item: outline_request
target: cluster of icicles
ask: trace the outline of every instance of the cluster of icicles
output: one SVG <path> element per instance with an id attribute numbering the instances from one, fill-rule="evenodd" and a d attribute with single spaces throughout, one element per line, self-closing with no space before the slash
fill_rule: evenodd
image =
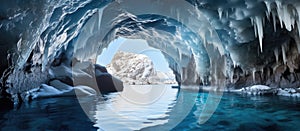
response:
<path id="1" fill-rule="evenodd" d="M 276 16 L 278 17 L 280 24 L 281 28 L 283 28 L 283 24 L 288 31 L 292 31 L 295 27 L 297 22 L 298 32 L 300 37 L 300 34 L 300 9 L 300 5 L 293 6 L 289 4 L 284 5 L 283 6 L 281 2 L 277 1 L 274 2 L 264 1 L 267 8 L 266 15 L 269 21 L 272 15 L 274 31 L 276 32 Z M 255 33 L 256 38 L 257 36 L 259 37 L 260 47 L 262 52 L 262 50 L 263 28 L 265 23 L 265 21 L 263 17 L 256 16 L 255 19 L 250 19 L 254 22 L 251 23 L 254 25 Z M 285 50 L 284 46 L 282 46 L 283 57 L 284 63 L 286 63 Z M 299 43 L 297 43 L 298 49 L 300 49 L 300 47 Z M 277 59 L 276 59 L 277 61 L 279 60 Z"/>

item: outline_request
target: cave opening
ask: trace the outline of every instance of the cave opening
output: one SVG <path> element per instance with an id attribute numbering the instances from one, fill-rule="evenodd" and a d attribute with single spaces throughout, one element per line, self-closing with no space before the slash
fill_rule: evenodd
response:
<path id="1" fill-rule="evenodd" d="M 108 72 L 114 76 L 122 81 L 126 85 L 153 85 L 168 84 L 177 85 L 178 84 L 175 78 L 175 75 L 169 65 L 169 64 L 161 51 L 154 48 L 150 47 L 146 40 L 138 39 L 129 39 L 121 37 L 111 42 L 107 48 L 103 49 L 102 54 L 98 55 L 96 63 L 107 68 Z"/>

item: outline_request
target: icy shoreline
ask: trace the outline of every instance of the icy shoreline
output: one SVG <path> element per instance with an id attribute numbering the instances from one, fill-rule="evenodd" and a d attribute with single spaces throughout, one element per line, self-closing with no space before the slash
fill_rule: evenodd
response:
<path id="1" fill-rule="evenodd" d="M 229 89 L 228 92 L 244 94 L 253 95 L 274 95 L 283 96 L 296 97 L 300 98 L 300 87 L 296 88 L 272 88 L 268 86 L 262 85 L 255 85 L 247 87 L 246 87 L 239 89 Z"/>
<path id="2" fill-rule="evenodd" d="M 72 96 L 87 96 L 96 95 L 97 93 L 95 90 L 89 87 L 85 86 L 78 86 L 72 87 L 61 82 L 57 80 L 56 80 L 52 82 L 51 81 L 50 85 L 43 84 L 38 88 L 33 89 L 27 92 L 27 96 L 25 97 L 32 99 L 47 98 L 51 97 Z M 272 88 L 268 86 L 262 85 L 254 85 L 252 86 L 246 87 L 239 89 L 232 89 L 224 90 L 225 92 L 243 94 L 257 96 L 264 96 L 273 95 L 291 97 L 300 98 L 300 87 L 298 88 Z M 215 88 L 207 87 L 201 87 L 197 89 L 197 87 L 195 86 L 182 86 L 179 88 L 186 90 L 197 90 L 201 89 L 205 91 L 210 91 Z"/>

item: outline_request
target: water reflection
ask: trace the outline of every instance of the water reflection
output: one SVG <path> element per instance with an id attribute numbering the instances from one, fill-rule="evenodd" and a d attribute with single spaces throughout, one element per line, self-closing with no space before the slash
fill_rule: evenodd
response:
<path id="1" fill-rule="evenodd" d="M 104 102 L 99 102 L 96 107 L 96 115 L 95 113 L 96 122 L 95 126 L 101 129 L 106 130 L 138 130 L 145 127 L 153 126 L 167 123 L 169 115 L 166 113 L 170 112 L 176 101 L 178 89 L 172 89 L 170 85 L 148 85 L 146 86 L 126 86 L 123 92 L 117 93 L 112 93 L 106 96 L 107 100 L 103 103 Z"/>
<path id="2" fill-rule="evenodd" d="M 275 96 L 254 96 L 226 93 L 224 94 L 216 111 L 208 121 L 202 125 L 198 125 L 198 119 L 208 98 L 208 93 L 194 91 L 173 89 L 169 86 L 164 86 L 158 85 L 149 88 L 164 88 L 159 95 L 155 94 L 147 96 L 149 92 L 155 92 L 155 90 L 151 90 L 147 87 L 137 86 L 133 93 L 131 88 L 122 92 L 109 94 L 104 97 L 97 96 L 80 98 L 68 97 L 51 98 L 35 100 L 29 103 L 23 103 L 19 109 L 9 110 L 0 110 L 0 130 L 98 130 L 134 130 L 212 130 L 299 130 L 300 114 L 300 99 L 287 97 Z M 140 99 L 149 104 L 141 104 L 134 103 L 124 98 L 131 98 L 126 95 L 135 95 L 131 93 L 145 94 L 146 99 Z"/>
<path id="3" fill-rule="evenodd" d="M 0 111 L 0 130 L 7 131 L 37 130 L 93 130 L 97 130 L 93 125 L 93 123 L 86 115 L 83 111 L 76 98 L 74 97 L 60 97 L 58 98 L 51 98 L 35 100 L 29 103 L 24 103 L 17 109 L 2 111 Z M 88 109 L 93 109 L 92 103 L 88 103 L 90 104 L 85 106 L 90 108 Z M 89 97 L 90 100 L 94 99 L 93 97 Z"/>

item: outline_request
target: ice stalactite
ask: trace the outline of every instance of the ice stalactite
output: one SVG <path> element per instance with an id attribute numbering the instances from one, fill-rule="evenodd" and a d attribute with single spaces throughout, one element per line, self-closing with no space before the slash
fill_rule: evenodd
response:
<path id="1" fill-rule="evenodd" d="M 273 13 L 272 18 L 274 31 L 275 33 L 277 29 L 276 19 L 276 16 L 274 12 L 273 11 L 272 15 Z"/>
<path id="2" fill-rule="evenodd" d="M 255 26 L 259 40 L 260 47 L 260 51 L 263 52 L 263 34 L 264 36 L 263 32 L 264 34 L 263 30 L 264 26 L 263 25 L 263 18 L 258 16 L 256 16 L 255 19 Z"/>
<path id="3" fill-rule="evenodd" d="M 232 72 L 234 71 L 230 72 L 229 76 L 230 74 L 229 78 L 230 76 L 230 82 L 233 83 L 234 83 L 234 72 Z"/>
<path id="4" fill-rule="evenodd" d="M 252 69 L 252 78 L 254 83 L 256 80 L 256 75 L 255 77 L 256 69 Z"/>
<path id="5" fill-rule="evenodd" d="M 267 8 L 267 15 L 270 15 L 271 13 L 271 8 L 272 10 L 271 6 L 271 2 L 267 1 L 264 1 L 265 4 Z"/>
<path id="6" fill-rule="evenodd" d="M 222 19 L 223 11 L 223 9 L 221 8 L 218 9 L 219 19 Z"/>
<path id="7" fill-rule="evenodd" d="M 283 21 L 285 25 L 285 27 L 288 31 L 292 31 L 293 28 L 295 23 L 295 19 L 293 18 L 296 18 L 292 15 L 294 15 L 290 10 L 290 8 L 286 5 L 284 6 L 283 7 Z"/>
<path id="8" fill-rule="evenodd" d="M 233 62 L 233 67 L 236 68 L 237 66 L 237 64 L 234 60 Z"/>
<path id="9" fill-rule="evenodd" d="M 275 50 L 274 48 L 274 54 L 276 61 L 276 63 L 278 63 L 279 57 L 279 52 L 277 47 Z"/>
<path id="10" fill-rule="evenodd" d="M 282 10 L 282 3 L 279 1 L 275 1 L 276 5 L 276 10 L 278 15 L 276 16 L 278 16 L 281 28 L 283 28 L 283 17 L 282 19 L 283 14 L 281 8 Z"/>
<path id="11" fill-rule="evenodd" d="M 282 49 L 282 53 L 283 63 L 286 64 L 287 62 L 286 52 L 285 45 L 282 45 L 281 48 Z"/>

